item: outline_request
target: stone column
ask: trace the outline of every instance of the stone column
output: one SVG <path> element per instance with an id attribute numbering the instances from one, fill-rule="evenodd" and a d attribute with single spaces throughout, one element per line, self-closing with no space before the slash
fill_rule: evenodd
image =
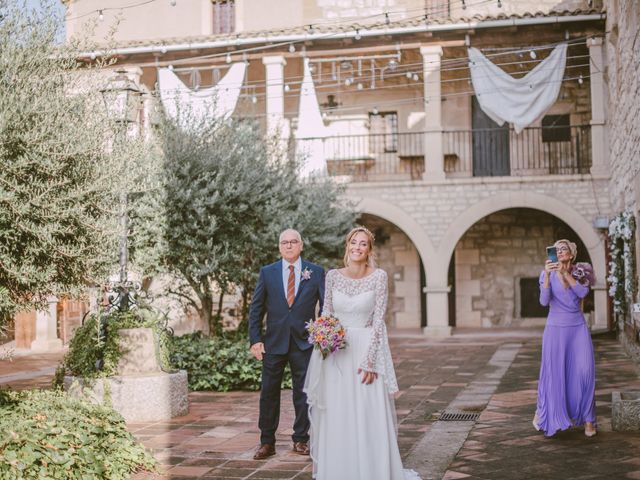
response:
<path id="1" fill-rule="evenodd" d="M 263 62 L 266 70 L 266 102 L 267 124 L 267 132 L 270 136 L 275 135 L 281 135 L 284 122 L 284 68 L 286 61 L 282 55 L 268 56 L 263 58 Z"/>
<path id="2" fill-rule="evenodd" d="M 592 326 L 591 325 L 592 330 L 608 330 L 608 325 L 607 292 L 606 287 L 603 285 L 593 287 L 594 295 L 594 312 L 591 314 L 594 315 Z"/>
<path id="3" fill-rule="evenodd" d="M 444 161 L 441 106 L 441 59 L 443 52 L 441 46 L 421 46 L 420 50 L 423 60 L 424 103 L 425 121 L 424 147 L 425 165 L 424 180 L 439 180 L 445 178 L 444 167 Z"/>
<path id="4" fill-rule="evenodd" d="M 426 336 L 435 337 L 446 337 L 451 335 L 451 327 L 449 326 L 448 297 L 450 291 L 450 287 L 446 285 L 427 285 L 424 290 L 426 295 L 427 313 L 427 326 L 423 328 L 423 332 Z"/>
<path id="5" fill-rule="evenodd" d="M 606 104 L 607 106 L 606 87 L 604 77 L 605 65 L 603 43 L 603 39 L 600 37 L 587 40 L 589 49 L 590 59 L 590 83 L 591 105 L 592 117 L 590 122 L 591 128 L 592 156 L 592 161 L 591 174 L 596 175 L 609 175 L 608 146 L 608 135 L 606 121 L 607 117 Z"/>
<path id="6" fill-rule="evenodd" d="M 31 351 L 45 352 L 58 350 L 62 348 L 62 341 L 58 338 L 57 331 L 57 308 L 58 300 L 55 296 L 48 299 L 48 309 L 36 312 L 36 335 L 35 339 L 31 344 Z"/>

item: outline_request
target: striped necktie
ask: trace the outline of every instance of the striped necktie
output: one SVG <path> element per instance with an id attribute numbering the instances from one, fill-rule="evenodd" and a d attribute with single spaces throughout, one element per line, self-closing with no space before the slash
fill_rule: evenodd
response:
<path id="1" fill-rule="evenodd" d="M 295 297 L 295 282 L 294 265 L 289 265 L 289 275 L 287 285 L 287 301 L 289 306 L 291 307 L 294 301 Z"/>

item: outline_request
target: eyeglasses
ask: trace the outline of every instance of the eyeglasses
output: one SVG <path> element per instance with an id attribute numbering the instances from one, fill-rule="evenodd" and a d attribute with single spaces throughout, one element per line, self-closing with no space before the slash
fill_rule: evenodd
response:
<path id="1" fill-rule="evenodd" d="M 293 247 L 297 246 L 300 242 L 301 243 L 299 240 L 295 239 L 293 240 L 288 241 L 286 240 L 280 241 L 280 245 L 284 247 L 288 246 L 286 245 L 290 245 Z"/>
<path id="2" fill-rule="evenodd" d="M 565 247 L 561 247 L 557 248 L 557 250 L 558 254 L 560 252 L 569 252 L 570 250 L 569 248 Z"/>

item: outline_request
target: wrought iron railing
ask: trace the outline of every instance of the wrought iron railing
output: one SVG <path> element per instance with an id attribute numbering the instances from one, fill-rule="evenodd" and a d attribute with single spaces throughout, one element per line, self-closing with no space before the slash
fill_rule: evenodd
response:
<path id="1" fill-rule="evenodd" d="M 588 173 L 591 166 L 591 138 L 589 125 L 555 127 L 528 127 L 517 135 L 513 129 L 507 128 L 442 131 L 442 138 L 445 174 L 450 178 L 463 177 L 512 176 L 568 174 Z M 326 165 L 325 174 L 354 182 L 393 180 L 420 180 L 425 170 L 425 152 L 427 157 L 427 162 L 431 161 L 429 145 L 431 141 L 439 141 L 440 136 L 421 132 L 337 136 L 296 140 L 294 146 L 297 153 L 306 156 L 306 162 Z"/>
<path id="2" fill-rule="evenodd" d="M 514 176 L 588 173 L 591 166 L 591 146 L 590 125 L 575 126 L 529 127 L 518 134 L 511 128 L 480 129 L 443 132 L 443 150 L 445 158 L 445 171 L 448 176 L 474 176 L 478 177 L 495 176 Z"/>

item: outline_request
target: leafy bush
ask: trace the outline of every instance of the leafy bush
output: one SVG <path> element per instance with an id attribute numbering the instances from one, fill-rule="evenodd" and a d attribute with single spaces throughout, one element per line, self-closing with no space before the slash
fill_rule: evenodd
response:
<path id="1" fill-rule="evenodd" d="M 124 420 L 115 410 L 75 399 L 60 391 L 48 391 L 33 390 L 21 392 L 0 391 L 0 479 L 83 479 L 106 478 L 113 480 L 130 478 L 131 474 L 140 471 L 152 471 L 156 469 L 156 462 L 126 429 Z"/>
<path id="2" fill-rule="evenodd" d="M 64 375 L 82 376 L 86 379 L 91 379 L 116 375 L 118 363 L 122 354 L 119 345 L 118 329 L 135 328 L 150 328 L 154 331 L 154 335 L 161 367 L 166 371 L 171 371 L 170 354 L 171 333 L 164 328 L 164 319 L 157 313 L 145 308 L 137 308 L 125 311 L 113 310 L 107 314 L 103 313 L 90 315 L 82 326 L 78 328 L 70 344 L 69 350 L 56 374 L 54 385 L 61 385 Z M 106 333 L 102 339 L 100 336 L 101 321 L 106 324 Z M 100 360 L 102 364 L 101 369 L 96 368 Z"/>
<path id="3" fill-rule="evenodd" d="M 250 354 L 246 337 L 237 339 L 226 337 L 206 338 L 199 332 L 173 338 L 173 349 L 171 357 L 172 364 L 177 368 L 187 370 L 188 374 L 189 388 L 194 391 L 201 390 L 227 391 L 232 390 L 260 390 L 261 364 Z M 291 388 L 291 373 L 287 366 L 283 381 L 283 388 Z"/>

